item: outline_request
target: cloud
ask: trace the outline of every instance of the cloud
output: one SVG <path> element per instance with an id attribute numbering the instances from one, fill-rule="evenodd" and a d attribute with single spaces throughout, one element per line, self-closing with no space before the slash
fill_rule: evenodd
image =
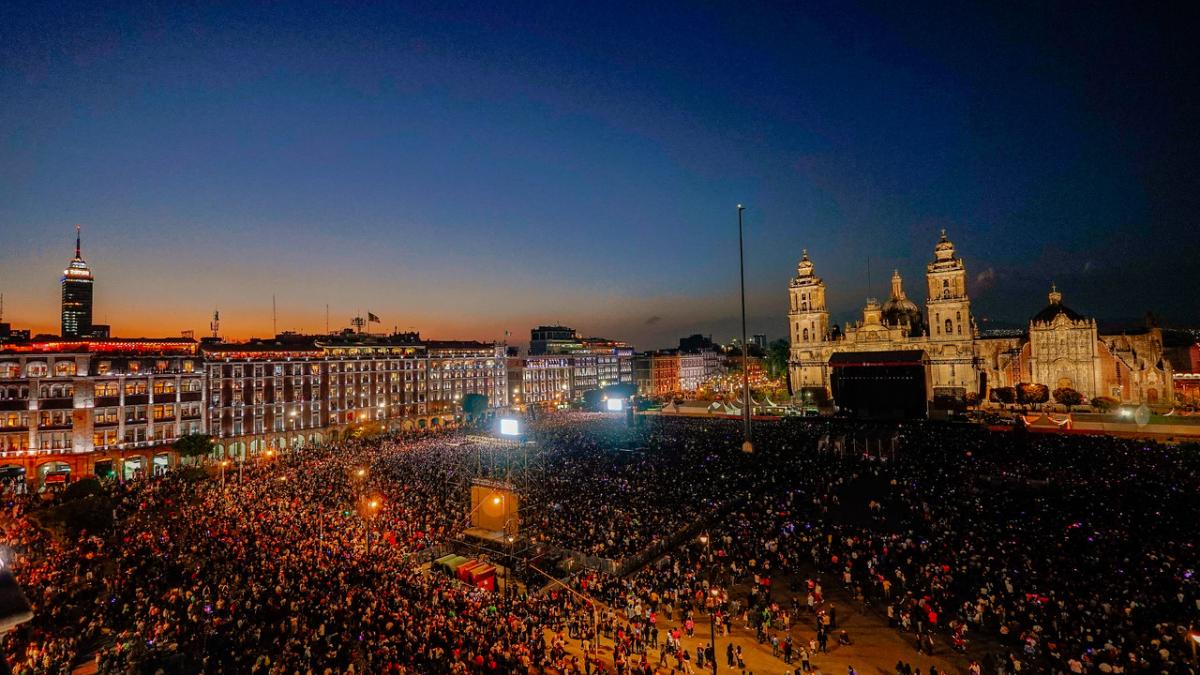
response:
<path id="1" fill-rule="evenodd" d="M 645 321 L 645 325 L 653 325 L 661 321 L 663 317 L 656 315 L 650 317 Z"/>
<path id="2" fill-rule="evenodd" d="M 974 280 L 974 285 L 979 291 L 987 288 L 994 284 L 998 276 L 995 267 L 989 267 L 977 274 Z"/>

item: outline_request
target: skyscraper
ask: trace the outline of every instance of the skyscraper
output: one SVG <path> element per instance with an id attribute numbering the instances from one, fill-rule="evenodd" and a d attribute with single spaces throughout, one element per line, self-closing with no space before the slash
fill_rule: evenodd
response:
<path id="1" fill-rule="evenodd" d="M 80 235 L 80 228 L 77 224 L 75 256 L 64 271 L 61 281 L 62 288 L 61 311 L 61 336 L 66 338 L 90 337 L 92 330 L 93 288 L 94 279 L 91 270 L 81 256 Z"/>

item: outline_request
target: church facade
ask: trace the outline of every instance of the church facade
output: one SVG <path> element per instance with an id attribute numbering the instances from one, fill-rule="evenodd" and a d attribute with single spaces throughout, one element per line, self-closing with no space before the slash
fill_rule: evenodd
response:
<path id="1" fill-rule="evenodd" d="M 1161 331 L 1153 326 L 1137 333 L 1101 334 L 1094 319 L 1082 316 L 1062 303 L 1062 293 L 1052 287 L 1046 307 L 1032 318 L 1023 336 L 982 337 L 971 311 L 965 264 L 943 230 L 926 271 L 926 301 L 923 309 L 907 297 L 899 272 L 892 274 L 890 299 L 881 304 L 869 298 L 859 320 L 842 328 L 830 322 L 824 281 L 817 275 L 806 250 L 789 285 L 790 380 L 794 391 L 808 398 L 827 400 L 832 396 L 830 358 L 839 353 L 921 351 L 927 368 L 930 400 L 939 397 L 962 399 L 974 391 L 986 402 L 990 389 L 1028 383 L 1044 384 L 1051 390 L 1063 387 L 1075 389 L 1087 400 L 1098 396 L 1112 397 L 1124 403 L 1169 404 L 1172 393 L 1172 371 L 1164 357 Z"/>

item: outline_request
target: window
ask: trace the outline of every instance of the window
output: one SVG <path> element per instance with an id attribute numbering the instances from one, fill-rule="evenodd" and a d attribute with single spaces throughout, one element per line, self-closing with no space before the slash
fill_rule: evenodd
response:
<path id="1" fill-rule="evenodd" d="M 117 382 L 113 381 L 105 381 L 103 382 L 97 382 L 95 389 L 95 396 L 108 397 L 117 396 L 119 395 Z"/>
<path id="2" fill-rule="evenodd" d="M 54 372 L 56 377 L 70 377 L 76 375 L 76 365 L 74 361 L 59 361 L 54 364 Z"/>
<path id="3" fill-rule="evenodd" d="M 953 334 L 953 327 L 951 319 L 947 318 L 945 321 L 945 334 L 949 335 Z"/>
<path id="4" fill-rule="evenodd" d="M 48 373 L 48 367 L 46 363 L 42 362 L 31 362 L 26 365 L 26 377 L 45 377 Z"/>
<path id="5" fill-rule="evenodd" d="M 130 361 L 127 366 L 127 372 L 132 373 L 137 373 L 141 371 L 141 363 L 137 361 Z"/>
<path id="6" fill-rule="evenodd" d="M 184 360 L 182 363 L 182 372 L 186 373 L 190 373 L 194 372 L 194 362 L 191 360 Z"/>
<path id="7" fill-rule="evenodd" d="M 147 393 L 147 382 L 144 380 L 130 380 L 125 383 L 125 396 L 136 395 L 143 395 Z"/>
<path id="8" fill-rule="evenodd" d="M 154 382 L 153 391 L 155 395 L 170 394 L 175 393 L 175 382 L 171 379 L 156 379 Z"/>
<path id="9" fill-rule="evenodd" d="M 809 332 L 807 328 L 803 328 L 803 341 L 807 342 L 809 339 Z"/>

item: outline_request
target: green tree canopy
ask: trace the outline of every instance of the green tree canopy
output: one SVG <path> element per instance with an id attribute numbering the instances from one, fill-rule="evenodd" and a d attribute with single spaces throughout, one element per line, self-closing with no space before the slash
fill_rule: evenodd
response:
<path id="1" fill-rule="evenodd" d="M 179 453 L 181 457 L 190 458 L 194 458 L 207 456 L 213 452 L 215 446 L 212 438 L 210 435 L 198 433 L 191 433 L 179 437 L 173 444 L 173 448 Z"/>
<path id="2" fill-rule="evenodd" d="M 469 415 L 481 415 L 487 411 L 489 400 L 487 396 L 477 393 L 469 393 L 464 396 L 462 400 L 462 408 L 463 412 Z"/>
<path id="3" fill-rule="evenodd" d="M 1069 387 L 1059 387 L 1054 390 L 1052 396 L 1056 402 L 1069 408 L 1082 404 L 1084 399 L 1081 393 Z"/>
<path id="4" fill-rule="evenodd" d="M 778 339 L 769 343 L 767 349 L 764 363 L 768 376 L 773 379 L 787 375 L 788 362 L 790 357 L 790 344 L 788 340 L 784 339 Z"/>
<path id="5" fill-rule="evenodd" d="M 1049 390 L 1046 385 L 1035 383 L 1022 383 L 1017 385 L 1017 402 L 1024 404 L 1040 404 L 1049 401 Z"/>
<path id="6" fill-rule="evenodd" d="M 1011 387 L 995 387 L 990 390 L 989 396 L 989 400 L 993 402 L 1005 404 L 1011 404 L 1016 402 L 1017 396 L 1015 388 Z"/>

